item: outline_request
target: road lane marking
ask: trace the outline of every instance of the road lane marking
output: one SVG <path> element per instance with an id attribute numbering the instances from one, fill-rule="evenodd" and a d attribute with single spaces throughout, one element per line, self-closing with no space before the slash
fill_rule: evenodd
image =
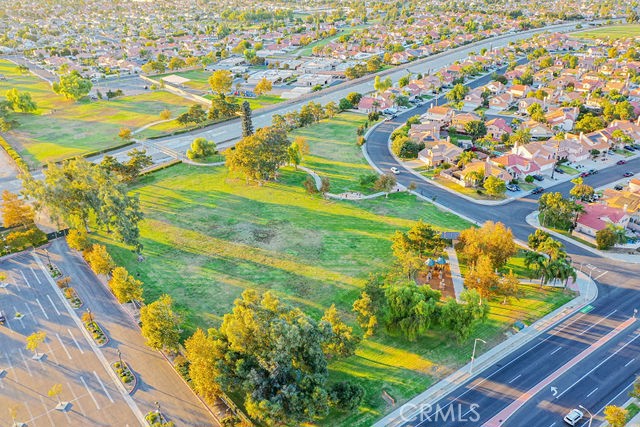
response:
<path id="1" fill-rule="evenodd" d="M 29 267 L 32 273 L 36 279 L 39 284 L 42 284 L 41 280 L 38 277 L 36 273 L 32 267 Z"/>
<path id="2" fill-rule="evenodd" d="M 555 398 L 559 398 L 565 393 L 601 366 L 637 339 L 640 338 L 640 334 L 638 334 L 636 329 L 636 335 L 630 340 L 626 342 L 623 346 L 619 348 L 593 368 L 590 370 L 574 383 L 567 388 Z M 633 317 L 631 320 L 636 321 Z"/>
<path id="3" fill-rule="evenodd" d="M 36 298 L 36 302 L 40 308 L 44 315 L 47 320 L 49 320 L 49 318 L 43 307 L 38 298 Z"/>
<path id="4" fill-rule="evenodd" d="M 20 272 L 25 282 L 28 287 L 31 287 L 27 279 L 22 270 L 20 270 Z"/>
<path id="5" fill-rule="evenodd" d="M 84 354 L 84 352 L 80 346 L 78 342 L 75 338 L 73 334 L 70 329 L 67 328 L 67 330 L 69 333 L 69 334 L 79 350 L 81 354 Z"/>
<path id="6" fill-rule="evenodd" d="M 550 427 L 554 427 L 556 424 L 556 422 L 554 422 L 550 425 L 548 426 Z"/>
<path id="7" fill-rule="evenodd" d="M 608 273 L 608 271 L 606 271 L 604 272 L 598 276 L 594 278 L 596 279 L 593 280 L 597 280 L 601 277 Z"/>
<path id="8" fill-rule="evenodd" d="M 593 328 L 612 315 L 617 312 L 617 309 L 614 310 L 606 316 L 600 319 L 598 322 L 594 323 L 582 331 L 580 334 L 583 334 L 587 332 L 591 329 Z"/>
<path id="9" fill-rule="evenodd" d="M 589 355 L 623 332 L 629 327 L 635 323 L 637 319 L 630 318 L 621 323 L 613 330 L 601 338 L 563 365 L 558 368 L 552 373 L 544 379 L 523 393 L 505 408 L 483 424 L 483 427 L 499 427 L 526 403 L 530 398 L 538 393 Z M 566 392 L 571 386 L 556 397 L 556 399 Z M 637 333 L 634 340 L 640 336 Z M 623 348 L 632 342 L 630 340 Z"/>
<path id="10" fill-rule="evenodd" d="M 46 295 L 48 299 L 53 307 L 58 316 L 62 315 L 61 314 L 56 306 L 53 302 L 53 301 L 49 295 Z"/>
<path id="11" fill-rule="evenodd" d="M 562 347 L 558 347 L 558 348 L 554 350 L 554 351 L 549 354 L 552 355 L 556 353 L 562 349 Z"/>
<path id="12" fill-rule="evenodd" d="M 632 363 L 632 362 L 636 360 L 634 359 L 636 358 L 632 359 L 625 364 L 624 367 L 626 367 Z"/>
<path id="13" fill-rule="evenodd" d="M 80 379 L 83 384 L 89 395 L 93 401 L 97 409 L 100 410 L 100 407 L 94 396 L 91 391 L 86 382 L 82 376 L 80 376 Z"/>
<path id="14" fill-rule="evenodd" d="M 69 359 L 70 360 L 72 360 L 72 357 L 66 348 L 66 347 L 58 333 L 55 333 L 56 336 L 61 345 L 61 346 L 65 352 Z"/>
<path id="15" fill-rule="evenodd" d="M 23 362 L 30 377 L 33 377 L 33 375 L 23 352 L 21 348 L 20 347 L 19 351 L 21 355 Z"/>
<path id="16" fill-rule="evenodd" d="M 510 384 L 514 382 L 516 380 L 521 377 L 521 374 L 518 374 L 517 376 L 512 379 L 508 382 Z"/>
<path id="17" fill-rule="evenodd" d="M 595 388 L 595 389 L 590 392 L 590 393 L 586 395 L 587 399 L 589 397 L 598 390 L 598 387 Z"/>
<path id="18" fill-rule="evenodd" d="M 107 390 L 105 386 L 95 371 L 92 372 L 99 383 L 104 392 L 108 398 L 111 402 L 111 403 L 115 403 L 111 396 Z"/>

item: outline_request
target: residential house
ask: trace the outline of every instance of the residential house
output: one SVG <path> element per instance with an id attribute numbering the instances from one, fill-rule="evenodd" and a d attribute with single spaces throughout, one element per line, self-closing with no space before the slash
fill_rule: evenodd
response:
<path id="1" fill-rule="evenodd" d="M 540 171 L 540 167 L 533 161 L 517 154 L 508 153 L 491 160 L 497 166 L 505 168 L 514 178 L 519 179 L 523 178 L 528 175 L 536 173 Z"/>
<path id="2" fill-rule="evenodd" d="M 443 106 L 435 106 L 428 109 L 426 113 L 421 116 L 421 121 L 431 120 L 432 121 L 443 122 L 448 125 L 451 121 L 455 112 L 452 108 Z"/>
<path id="3" fill-rule="evenodd" d="M 514 98 L 512 94 L 508 92 L 504 92 L 506 93 L 499 94 L 493 97 L 489 101 L 489 110 L 496 112 L 499 112 L 507 110 L 513 106 L 514 102 Z"/>
<path id="4" fill-rule="evenodd" d="M 385 109 L 389 108 L 393 106 L 392 102 L 389 101 L 384 98 L 377 98 L 366 96 L 361 98 L 361 99 L 357 106 L 358 110 L 368 113 L 376 111 L 381 111 Z"/>
<path id="5" fill-rule="evenodd" d="M 497 81 L 493 81 L 484 86 L 488 90 L 493 94 L 496 95 L 504 93 L 506 90 L 506 86 L 502 83 Z"/>
<path id="6" fill-rule="evenodd" d="M 533 142 L 523 145 L 517 144 L 512 148 L 511 152 L 533 162 L 537 167 L 539 171 L 543 172 L 550 171 L 554 166 L 556 162 L 555 155 L 555 147 L 550 145 L 549 141 L 543 142 Z"/>
<path id="7" fill-rule="evenodd" d="M 531 97 L 527 97 L 518 101 L 517 106 L 518 104 L 518 112 L 521 114 L 529 116 L 528 110 L 531 105 L 536 104 L 537 104 L 544 108 L 544 103 L 543 101 L 536 98 Z"/>
<path id="8" fill-rule="evenodd" d="M 555 133 L 547 124 L 537 122 L 533 120 L 529 120 L 526 122 L 522 123 L 521 127 L 525 129 L 529 129 L 532 139 L 540 140 L 541 139 L 547 139 L 553 137 Z"/>
<path id="9" fill-rule="evenodd" d="M 443 163 L 455 164 L 456 160 L 462 153 L 463 149 L 447 141 L 440 140 L 420 151 L 417 158 L 422 161 L 427 165 L 431 167 L 437 166 Z"/>
<path id="10" fill-rule="evenodd" d="M 473 172 L 481 172 L 485 178 L 491 176 L 497 177 L 507 183 L 513 180 L 513 176 L 506 170 L 494 164 L 488 156 L 485 160 L 480 160 L 476 159 L 467 164 L 462 170 L 453 173 L 454 177 L 460 180 L 462 185 L 467 186 L 472 186 L 474 181 L 470 178 L 476 174 Z"/>
<path id="11" fill-rule="evenodd" d="M 566 132 L 573 130 L 576 121 L 579 114 L 579 107 L 562 107 L 558 108 L 550 109 L 545 116 L 548 125 L 552 128 L 556 128 Z"/>
<path id="12" fill-rule="evenodd" d="M 510 134 L 512 131 L 511 127 L 504 118 L 496 118 L 486 122 L 487 134 L 492 138 L 496 140 L 500 140 L 504 134 Z"/>
<path id="13" fill-rule="evenodd" d="M 455 127 L 456 131 L 462 133 L 466 133 L 465 127 L 467 123 L 475 121 L 480 121 L 481 117 L 475 113 L 469 112 L 464 113 L 458 113 L 454 115 L 451 121 L 451 126 Z"/>
<path id="14" fill-rule="evenodd" d="M 581 203 L 585 211 L 578 216 L 575 230 L 588 236 L 595 237 L 597 232 L 605 228 L 610 224 L 621 227 L 627 228 L 630 220 L 630 216 L 625 210 L 613 207 L 600 203 L 595 203 L 589 204 Z"/>
<path id="15" fill-rule="evenodd" d="M 426 121 L 426 122 L 411 125 L 408 133 L 408 137 L 412 140 L 416 142 L 421 142 L 426 143 L 430 141 L 438 141 L 440 138 L 440 131 L 444 123 L 435 121 Z"/>
<path id="16" fill-rule="evenodd" d="M 462 111 L 471 112 L 478 108 L 482 106 L 484 102 L 484 98 L 482 96 L 483 88 L 476 88 L 470 92 L 466 95 L 463 101 Z"/>
<path id="17" fill-rule="evenodd" d="M 513 85 L 506 91 L 509 92 L 515 98 L 524 98 L 531 92 L 531 88 L 527 85 L 523 85 L 517 84 L 519 85 Z"/>

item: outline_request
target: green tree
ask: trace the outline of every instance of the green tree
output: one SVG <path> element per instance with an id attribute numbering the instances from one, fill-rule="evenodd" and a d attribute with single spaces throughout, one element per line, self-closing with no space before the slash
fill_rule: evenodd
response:
<path id="1" fill-rule="evenodd" d="M 459 102 L 463 100 L 469 91 L 469 87 L 459 83 L 458 82 L 445 96 L 446 99 L 451 102 Z"/>
<path id="2" fill-rule="evenodd" d="M 604 121 L 601 117 L 593 115 L 592 113 L 586 113 L 581 119 L 576 122 L 575 127 L 576 131 L 580 132 L 589 133 L 603 128 L 605 125 Z"/>
<path id="3" fill-rule="evenodd" d="M 242 137 L 248 137 L 254 133 L 254 129 L 252 121 L 252 111 L 250 105 L 248 101 L 244 101 L 241 106 L 241 114 L 242 122 L 241 120 L 242 130 Z"/>
<path id="4" fill-rule="evenodd" d="M 286 163 L 287 159 L 287 149 L 290 144 L 285 130 L 280 128 L 268 127 L 258 129 L 255 134 L 241 139 L 236 145 L 235 150 L 233 150 L 226 156 L 226 163 L 231 172 L 237 172 L 242 174 L 248 179 L 255 180 L 260 182 L 275 178 L 276 173 L 280 166 Z"/>
<path id="5" fill-rule="evenodd" d="M 594 194 L 594 188 L 586 184 L 585 184 L 582 177 L 577 177 L 571 181 L 575 185 L 570 191 L 570 195 L 580 200 L 587 200 L 591 198 Z"/>
<path id="6" fill-rule="evenodd" d="M 346 381 L 342 381 L 333 385 L 330 390 L 330 405 L 341 411 L 353 411 L 358 408 L 364 398 L 365 392 L 364 388 L 358 384 L 356 384 Z"/>
<path id="7" fill-rule="evenodd" d="M 477 157 L 476 153 L 472 151 L 463 151 L 458 158 L 458 161 L 457 166 L 460 168 L 464 167 L 467 164 L 471 162 L 471 160 L 476 159 Z"/>
<path id="8" fill-rule="evenodd" d="M 389 285 L 386 289 L 385 294 L 387 303 L 385 309 L 385 325 L 388 331 L 393 334 L 398 334 L 410 341 L 415 341 L 417 337 L 424 334 L 428 329 L 430 325 L 436 321 L 439 313 L 438 302 L 441 296 L 440 292 L 434 290 L 427 286 L 419 287 L 412 280 L 411 282 Z"/>
<path id="9" fill-rule="evenodd" d="M 142 302 L 143 300 L 142 295 L 143 293 L 142 282 L 136 279 L 128 273 L 128 271 L 123 267 L 117 267 L 112 270 L 110 279 L 108 283 L 109 286 L 115 296 L 120 303 L 124 303 L 133 301 Z"/>
<path id="10" fill-rule="evenodd" d="M 487 130 L 486 126 L 484 122 L 480 120 L 469 121 L 469 122 L 465 123 L 464 127 L 465 131 L 474 141 L 483 137 L 487 134 Z"/>
<path id="11" fill-rule="evenodd" d="M 254 290 L 246 290 L 234 304 L 232 312 L 225 315 L 222 324 L 216 334 L 226 356 L 219 359 L 221 374 L 217 376 L 221 385 L 241 398 L 249 416 L 267 425 L 299 425 L 326 414 L 329 406 L 327 361 L 321 347 L 326 335 L 315 321 L 298 309 L 291 309 L 269 291 L 260 297 Z"/>
<path id="12" fill-rule="evenodd" d="M 584 208 L 580 204 L 563 198 L 561 193 L 556 192 L 554 193 L 546 193 L 541 196 L 539 200 L 539 210 L 542 225 L 549 226 L 565 230 L 571 229 L 578 215 Z"/>
<path id="13" fill-rule="evenodd" d="M 174 313 L 172 306 L 172 300 L 170 296 L 165 294 L 155 301 L 150 304 L 143 306 L 140 311 L 140 320 L 142 324 L 141 328 L 142 334 L 146 339 L 146 344 L 153 349 L 160 350 L 164 348 L 175 350 L 178 348 L 180 337 L 180 319 L 178 315 Z"/>
<path id="14" fill-rule="evenodd" d="M 524 145 L 528 144 L 531 140 L 531 136 L 530 129 L 526 128 L 522 129 L 519 129 L 512 133 L 507 143 L 509 145 Z"/>
<path id="15" fill-rule="evenodd" d="M 389 192 L 395 187 L 397 181 L 394 175 L 388 174 L 382 174 L 374 184 L 374 188 L 379 191 L 385 192 L 385 197 L 388 197 Z"/>
<path id="16" fill-rule="evenodd" d="M 15 88 L 6 91 L 6 97 L 8 104 L 9 108 L 16 111 L 20 111 L 24 113 L 31 113 L 36 111 L 38 107 L 36 103 L 32 98 L 30 93 L 26 92 L 21 93 Z"/>
<path id="17" fill-rule="evenodd" d="M 504 181 L 494 176 L 490 176 L 484 181 L 483 186 L 489 196 L 496 197 L 503 195 L 506 191 L 506 185 Z"/>
<path id="18" fill-rule="evenodd" d="M 353 333 L 353 329 L 342 320 L 336 309 L 335 304 L 332 304 L 330 308 L 326 310 L 321 320 L 321 326 L 326 328 L 328 337 L 323 342 L 323 350 L 326 355 L 332 357 L 347 357 L 352 356 L 355 352 L 357 345 L 360 341 L 359 337 Z"/>
<path id="19" fill-rule="evenodd" d="M 476 290 L 472 289 L 463 291 L 461 295 L 462 303 L 458 303 L 455 299 L 449 297 L 442 307 L 440 322 L 446 329 L 453 333 L 459 344 L 468 339 L 474 327 L 481 321 L 485 320 L 489 311 L 489 305 L 481 303 L 481 296 Z"/>
<path id="20" fill-rule="evenodd" d="M 78 71 L 75 70 L 70 73 L 66 74 L 60 76 L 60 81 L 53 84 L 53 88 L 54 92 L 63 96 L 68 99 L 72 99 L 76 101 L 85 96 L 91 91 L 92 85 L 90 80 L 82 77 Z"/>
<path id="21" fill-rule="evenodd" d="M 597 231 L 595 236 L 597 248 L 601 250 L 605 250 L 609 249 L 619 242 L 618 236 L 613 228 L 609 227 L 606 227 L 602 229 Z"/>
<path id="22" fill-rule="evenodd" d="M 208 403 L 213 403 L 219 395 L 221 391 L 220 386 L 217 382 L 216 378 L 218 371 L 218 362 L 224 355 L 220 350 L 221 347 L 214 337 L 198 328 L 195 333 L 185 341 L 184 345 L 185 349 L 185 355 L 189 363 L 189 377 L 196 393 L 203 397 Z"/>
<path id="23" fill-rule="evenodd" d="M 207 140 L 202 137 L 194 139 L 191 145 L 186 154 L 188 158 L 192 160 L 205 158 L 212 155 L 217 153 L 216 144 L 212 141 Z"/>
<path id="24" fill-rule="evenodd" d="M 406 136 L 399 136 L 394 139 L 392 143 L 391 148 L 394 154 L 399 157 L 405 159 L 413 159 L 417 158 L 420 151 L 425 147 L 424 143 L 417 143 L 412 140 Z"/>
<path id="25" fill-rule="evenodd" d="M 531 233 L 528 237 L 528 245 L 532 250 L 537 251 L 540 245 L 552 236 L 546 231 L 540 229 L 536 229 L 534 233 Z"/>
<path id="26" fill-rule="evenodd" d="M 301 149 L 296 141 L 294 139 L 294 142 L 287 148 L 287 152 L 289 163 L 294 165 L 297 171 L 297 169 L 299 164 L 301 163 L 302 159 L 302 153 Z"/>
<path id="27" fill-rule="evenodd" d="M 231 72 L 227 70 L 215 70 L 212 74 L 208 79 L 209 84 L 211 88 L 212 92 L 219 95 L 228 93 L 231 90 L 233 82 L 233 76 Z"/>

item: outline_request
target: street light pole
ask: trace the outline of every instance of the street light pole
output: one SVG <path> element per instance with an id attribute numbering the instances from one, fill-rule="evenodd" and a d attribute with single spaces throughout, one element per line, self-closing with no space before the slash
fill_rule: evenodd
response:
<path id="1" fill-rule="evenodd" d="M 591 427 L 593 419 L 593 415 L 588 409 L 581 405 L 577 405 L 582 409 L 585 410 L 589 415 L 590 418 L 589 419 L 588 427 Z"/>
<path id="2" fill-rule="evenodd" d="M 476 338 L 474 341 L 473 351 L 472 353 L 470 369 L 469 373 L 472 374 L 473 372 L 474 363 L 476 350 L 477 342 L 480 341 L 485 344 L 487 342 L 479 338 Z"/>
<path id="3" fill-rule="evenodd" d="M 117 351 L 117 352 L 119 359 L 121 369 L 123 366 L 122 358 L 121 356 L 121 352 L 118 348 Z"/>
<path id="4" fill-rule="evenodd" d="M 89 315 L 89 321 L 92 322 L 93 322 L 93 320 L 90 308 L 86 308 L 88 309 L 86 310 Z"/>
<path id="5" fill-rule="evenodd" d="M 50 268 L 51 264 L 50 258 L 49 254 L 48 249 L 45 248 L 44 251 L 47 257 L 48 265 Z"/>
<path id="6" fill-rule="evenodd" d="M 161 412 L 161 410 L 160 403 L 157 401 L 153 402 L 155 403 L 157 410 L 157 412 L 161 420 L 161 422 L 163 422 L 165 421 L 163 416 Z"/>

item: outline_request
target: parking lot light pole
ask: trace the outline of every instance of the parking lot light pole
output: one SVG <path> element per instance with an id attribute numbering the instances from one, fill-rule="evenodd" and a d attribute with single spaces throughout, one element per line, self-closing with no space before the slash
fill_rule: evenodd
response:
<path id="1" fill-rule="evenodd" d="M 118 358 L 119 356 L 120 368 L 124 367 L 123 366 L 123 364 L 121 355 L 121 351 L 119 349 L 115 349 L 117 350 Z"/>
<path id="2" fill-rule="evenodd" d="M 157 409 L 156 409 L 159 416 L 161 420 L 161 422 L 165 422 L 165 420 L 161 412 L 161 410 L 160 403 L 157 401 L 153 402 L 155 403 Z"/>
<path id="3" fill-rule="evenodd" d="M 51 267 L 51 264 L 50 257 L 48 249 L 45 248 L 44 251 L 47 257 L 48 267 Z"/>
<path id="4" fill-rule="evenodd" d="M 588 427 L 591 427 L 593 419 L 593 415 L 588 409 L 581 405 L 579 405 L 579 409 L 580 408 L 586 411 L 589 415 L 589 420 Z"/>
<path id="5" fill-rule="evenodd" d="M 93 320 L 92 315 L 91 313 L 91 310 L 92 309 L 88 308 L 86 310 L 89 315 L 89 320 L 92 324 Z"/>
<path id="6" fill-rule="evenodd" d="M 470 369 L 469 373 L 472 374 L 473 372 L 474 363 L 476 350 L 477 342 L 480 341 L 485 344 L 487 342 L 479 338 L 476 338 L 474 341 L 473 351 L 472 353 Z"/>

